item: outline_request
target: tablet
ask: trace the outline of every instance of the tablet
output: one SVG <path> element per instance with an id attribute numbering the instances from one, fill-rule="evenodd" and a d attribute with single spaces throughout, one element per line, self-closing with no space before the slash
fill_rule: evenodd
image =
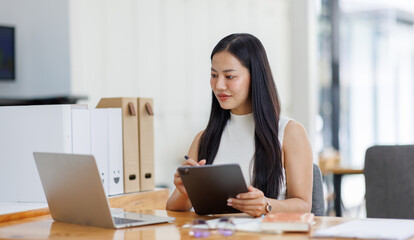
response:
<path id="1" fill-rule="evenodd" d="M 200 215 L 213 214 L 238 213 L 241 211 L 227 205 L 227 199 L 231 197 L 234 198 L 240 193 L 248 192 L 239 164 L 224 164 L 222 165 L 187 166 L 179 167 L 178 172 L 186 189 L 188 195 L 196 214 Z"/>

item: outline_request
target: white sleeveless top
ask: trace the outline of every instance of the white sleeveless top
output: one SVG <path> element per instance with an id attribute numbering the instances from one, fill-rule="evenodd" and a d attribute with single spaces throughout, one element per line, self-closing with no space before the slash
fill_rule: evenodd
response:
<path id="1" fill-rule="evenodd" d="M 231 116 L 223 132 L 219 148 L 213 164 L 220 164 L 239 163 L 247 185 L 250 187 L 253 170 L 253 158 L 255 150 L 255 144 L 254 137 L 255 127 L 253 113 L 242 115 L 235 115 L 231 113 Z M 283 143 L 284 131 L 287 124 L 291 119 L 283 117 L 280 117 L 279 124 L 279 134 L 278 138 L 282 146 Z M 282 167 L 283 181 L 278 198 L 281 200 L 286 198 L 286 178 L 284 169 Z"/>

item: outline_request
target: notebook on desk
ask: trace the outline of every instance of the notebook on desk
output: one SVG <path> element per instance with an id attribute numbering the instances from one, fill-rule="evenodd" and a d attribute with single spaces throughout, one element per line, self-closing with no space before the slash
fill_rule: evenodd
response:
<path id="1" fill-rule="evenodd" d="M 36 152 L 33 153 L 38 171 L 47 200 L 52 218 L 56 221 L 109 228 L 121 228 L 153 224 L 173 221 L 175 218 L 149 215 L 130 212 L 111 212 L 107 198 L 105 194 L 97 166 L 94 157 L 90 155 L 60 154 L 56 153 L 42 153 Z"/>

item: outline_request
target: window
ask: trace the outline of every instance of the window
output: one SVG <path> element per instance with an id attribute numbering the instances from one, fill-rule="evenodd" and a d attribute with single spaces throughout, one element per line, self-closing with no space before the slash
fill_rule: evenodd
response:
<path id="1" fill-rule="evenodd" d="M 321 0 L 321 10 L 319 16 L 319 57 L 320 93 L 319 114 L 323 127 L 319 131 L 321 149 L 332 148 L 340 149 L 342 163 L 358 167 L 363 167 L 366 148 L 376 144 L 414 144 L 414 3 L 409 1 L 389 1 L 381 5 L 381 1 Z M 336 75 L 339 80 L 335 80 L 336 65 L 335 60 L 335 53 L 339 55 L 339 70 Z M 401 3 L 409 4 L 401 7 Z"/>
<path id="2" fill-rule="evenodd" d="M 340 116 L 340 149 L 343 159 L 352 165 L 363 166 L 366 148 L 376 144 L 414 144 L 414 138 L 414 55 L 414 41 L 413 14 L 404 13 L 396 9 L 376 9 L 353 12 L 344 12 L 342 17 L 340 47 L 341 56 L 340 61 L 341 65 L 340 78 L 341 93 Z"/>

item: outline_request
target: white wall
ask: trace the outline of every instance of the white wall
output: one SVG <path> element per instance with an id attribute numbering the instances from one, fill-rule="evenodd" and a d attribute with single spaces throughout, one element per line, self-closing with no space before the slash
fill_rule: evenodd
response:
<path id="1" fill-rule="evenodd" d="M 34 97 L 62 95 L 70 94 L 69 28 L 68 7 L 68 0 L 61 0 L 57 1 L 51 0 L 0 0 L 0 25 L 14 26 L 16 39 L 16 80 L 12 82 L 10 81 L 0 81 L 0 98 L 13 97 Z"/>
<path id="2" fill-rule="evenodd" d="M 236 32 L 247 32 L 255 35 L 264 42 L 282 102 L 282 113 L 301 121 L 310 132 L 314 129 L 310 110 L 314 98 L 307 93 L 316 87 L 308 76 L 311 72 L 311 46 L 306 45 L 313 30 L 305 25 L 312 15 L 301 8 L 311 7 L 305 0 L 258 0 L 122 0 L 62 0 L 58 1 L 48 0 L 0 0 L 0 24 L 16 25 L 17 45 L 17 80 L 13 82 L 0 82 L 0 97 L 26 97 L 64 94 L 87 95 L 90 107 L 94 107 L 101 97 L 132 96 L 153 97 L 155 102 L 155 139 L 156 183 L 171 185 L 173 173 L 185 155 L 195 135 L 205 127 L 210 109 L 211 93 L 209 84 L 210 52 L 217 42 L 228 34 Z M 299 26 L 299 31 L 307 31 L 303 35 L 293 33 L 291 26 Z M 297 86 L 304 88 L 297 92 Z"/>
<path id="3" fill-rule="evenodd" d="M 291 41 L 290 50 L 290 90 L 291 102 L 288 104 L 292 117 L 304 125 L 312 145 L 313 149 L 315 149 L 316 127 L 316 119 L 318 112 L 318 92 L 319 88 L 316 74 L 316 64 L 317 60 L 316 51 L 317 44 L 316 19 L 316 0 L 290 0 L 290 37 Z M 316 164 L 319 160 L 315 150 L 313 158 Z"/>
<path id="4" fill-rule="evenodd" d="M 255 35 L 264 43 L 282 100 L 282 106 L 289 102 L 289 76 L 290 72 L 289 51 L 289 0 L 211 0 L 207 1 L 193 0 L 126 0 L 122 1 L 110 0 L 70 0 L 70 24 L 72 93 L 89 96 L 89 103 L 93 108 L 101 97 L 132 96 L 153 97 L 155 102 L 155 175 L 157 184 L 172 185 L 173 174 L 176 168 L 183 160 L 195 135 L 205 127 L 209 114 L 211 98 L 211 90 L 209 85 L 210 65 L 210 53 L 217 42 L 228 34 L 236 32 L 247 32 Z"/>

